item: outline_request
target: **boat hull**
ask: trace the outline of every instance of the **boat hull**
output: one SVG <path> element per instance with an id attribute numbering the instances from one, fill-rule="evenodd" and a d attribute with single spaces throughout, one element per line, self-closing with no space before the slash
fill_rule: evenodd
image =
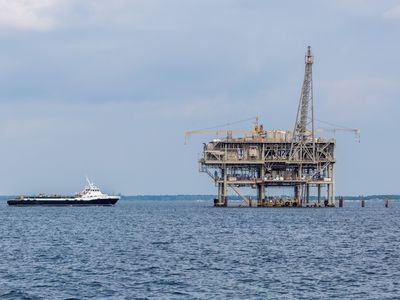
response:
<path id="1" fill-rule="evenodd" d="M 11 206 L 111 206 L 115 205 L 119 198 L 104 198 L 102 199 L 85 200 L 73 199 L 67 199 L 63 200 L 59 199 L 17 199 L 7 200 L 7 204 Z"/>

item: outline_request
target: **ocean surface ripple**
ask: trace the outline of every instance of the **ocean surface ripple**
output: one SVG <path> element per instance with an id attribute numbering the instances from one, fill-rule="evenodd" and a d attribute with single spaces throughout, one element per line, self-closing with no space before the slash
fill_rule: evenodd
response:
<path id="1" fill-rule="evenodd" d="M 366 203 L 366 208 L 361 208 L 359 202 L 345 202 L 345 208 L 320 209 L 260 208 L 246 209 L 242 208 L 218 209 L 211 207 L 211 202 L 191 201 L 134 201 L 122 200 L 113 207 L 8 207 L 4 201 L 0 202 L 1 231 L 0 282 L 0 299 L 328 299 L 397 299 L 400 294 L 400 203 L 390 203 L 390 208 L 385 208 L 383 202 Z"/>

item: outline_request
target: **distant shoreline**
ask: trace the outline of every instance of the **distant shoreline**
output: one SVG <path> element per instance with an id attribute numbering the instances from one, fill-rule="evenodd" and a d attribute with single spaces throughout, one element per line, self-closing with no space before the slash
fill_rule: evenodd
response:
<path id="1" fill-rule="evenodd" d="M 183 201 L 204 200 L 208 201 L 209 200 L 213 200 L 217 195 L 187 195 L 181 194 L 183 195 L 120 195 L 122 198 L 122 200 L 135 201 L 135 200 L 152 201 L 170 201 L 179 200 Z M 369 201 L 380 200 L 385 200 L 387 196 L 389 200 L 400 200 L 400 195 L 366 195 L 364 196 L 343 196 L 344 200 L 365 200 Z M 0 201 L 14 198 L 17 196 L 12 196 L 0 195 Z M 241 198 L 235 195 L 232 195 L 228 197 L 232 200 L 240 200 Z M 315 195 L 309 198 L 312 200 L 316 200 Z M 288 197 L 283 195 L 277 197 Z M 337 201 L 339 198 L 339 196 L 336 196 Z M 250 196 L 254 199 L 256 197 Z"/>
<path id="2" fill-rule="evenodd" d="M 122 199 L 127 200 L 147 200 L 151 201 L 162 200 L 210 200 L 214 199 L 217 195 L 122 195 Z M 364 196 L 342 196 L 346 200 L 385 200 L 387 196 L 389 200 L 400 200 L 400 195 L 368 195 Z M 229 197 L 232 200 L 240 200 L 241 198 L 237 196 L 233 195 Z M 311 197 L 310 196 L 311 200 L 316 200 L 316 197 Z M 336 196 L 337 201 L 339 198 L 339 196 Z M 282 197 L 286 197 L 283 194 Z"/>

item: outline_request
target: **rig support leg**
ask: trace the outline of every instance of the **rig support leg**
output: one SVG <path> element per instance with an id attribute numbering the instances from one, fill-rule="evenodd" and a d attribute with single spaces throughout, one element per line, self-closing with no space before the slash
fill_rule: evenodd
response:
<path id="1" fill-rule="evenodd" d="M 259 184 L 258 186 L 257 184 L 257 204 L 258 206 L 262 206 L 264 202 L 265 196 L 265 186 L 263 184 Z"/>
<path id="2" fill-rule="evenodd" d="M 327 184 L 327 197 L 328 205 L 326 206 L 333 207 L 335 206 L 335 186 L 334 169 L 333 165 L 332 165 L 328 167 L 327 172 L 328 178 L 330 178 L 330 183 Z"/>
<path id="3" fill-rule="evenodd" d="M 223 202 L 222 189 L 222 183 L 218 182 L 218 193 L 217 197 L 214 201 L 214 205 L 215 207 L 219 207 L 223 206 Z"/>
<path id="4" fill-rule="evenodd" d="M 317 187 L 318 189 L 318 195 L 317 202 L 318 200 L 317 204 L 318 202 L 318 207 L 322 206 L 321 205 L 321 186 L 319 183 Z"/>
<path id="5" fill-rule="evenodd" d="M 257 186 L 257 206 L 263 206 L 263 204 L 265 197 L 265 187 L 263 183 L 265 175 L 265 171 L 264 166 L 260 166 L 258 177 L 260 178 L 262 183 L 258 185 Z"/>
<path id="6" fill-rule="evenodd" d="M 296 185 L 294 187 L 294 198 L 295 200 L 298 204 L 298 206 L 301 206 L 301 202 L 299 192 L 299 187 L 300 186 Z"/>
<path id="7" fill-rule="evenodd" d="M 331 194 L 330 189 L 331 191 L 331 185 L 329 184 L 327 184 L 327 191 L 326 202 L 325 206 L 329 206 L 330 204 L 331 198 Z"/>
<path id="8" fill-rule="evenodd" d="M 336 206 L 336 193 L 335 176 L 335 166 L 333 163 L 331 166 L 332 189 L 332 197 L 331 206 L 334 207 Z"/>
<path id="9" fill-rule="evenodd" d="M 227 181 L 227 175 L 226 164 L 224 167 L 223 177 L 224 179 L 222 188 L 222 192 L 223 206 L 226 207 L 228 206 L 228 201 L 227 192 L 228 188 Z"/>

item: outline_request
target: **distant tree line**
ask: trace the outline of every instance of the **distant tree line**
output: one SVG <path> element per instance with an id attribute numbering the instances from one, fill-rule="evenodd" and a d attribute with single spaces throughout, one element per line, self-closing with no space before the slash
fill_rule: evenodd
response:
<path id="1" fill-rule="evenodd" d="M 122 196 L 124 200 L 144 200 L 151 201 L 174 200 L 183 200 L 181 201 L 187 200 L 191 201 L 196 200 L 211 200 L 215 198 L 215 195 L 136 195 L 132 196 Z M 369 195 L 363 196 L 342 196 L 346 200 L 385 200 L 387 196 L 389 200 L 400 200 L 400 195 Z M 231 195 L 228 199 L 235 200 L 240 200 L 241 198 L 236 195 Z M 316 196 L 312 196 L 310 200 L 316 200 Z M 286 198 L 289 196 L 283 195 L 278 197 Z M 252 197 L 254 200 L 254 196 L 248 196 L 246 197 Z M 336 199 L 340 198 L 336 195 Z"/>
<path id="2" fill-rule="evenodd" d="M 123 200 L 135 200 L 158 201 L 162 201 L 175 200 L 182 201 L 209 200 L 213 200 L 217 195 L 135 195 L 131 196 L 127 195 L 121 195 Z M 389 200 L 400 200 L 400 195 L 368 195 L 364 196 L 360 195 L 361 196 L 342 196 L 346 200 L 385 200 L 387 196 Z M 241 200 L 240 196 L 234 195 L 230 195 L 229 198 L 231 200 Z M 7 200 L 16 196 L 0 196 L 0 200 Z M 280 196 L 276 196 L 276 198 L 290 198 L 286 195 L 282 195 Z M 316 196 L 312 196 L 310 200 L 316 200 Z M 255 199 L 254 195 L 250 195 L 246 196 Z M 336 195 L 336 199 L 340 198 Z"/>

